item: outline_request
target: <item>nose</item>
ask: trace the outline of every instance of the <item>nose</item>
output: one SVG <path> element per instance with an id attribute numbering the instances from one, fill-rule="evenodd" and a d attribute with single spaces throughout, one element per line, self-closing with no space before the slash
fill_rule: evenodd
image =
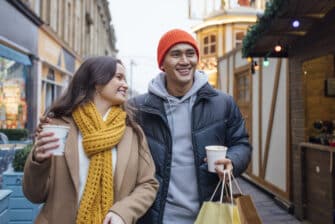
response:
<path id="1" fill-rule="evenodd" d="M 182 54 L 180 58 L 180 63 L 187 64 L 189 63 L 189 60 L 186 54 Z"/>
<path id="2" fill-rule="evenodd" d="M 124 80 L 122 86 L 124 88 L 128 89 L 128 82 L 127 84 L 126 80 Z"/>

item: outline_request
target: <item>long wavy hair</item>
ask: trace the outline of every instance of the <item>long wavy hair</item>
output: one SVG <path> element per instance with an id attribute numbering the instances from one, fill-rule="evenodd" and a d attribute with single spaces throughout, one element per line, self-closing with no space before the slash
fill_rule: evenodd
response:
<path id="1" fill-rule="evenodd" d="M 75 108 L 84 104 L 92 100 L 96 92 L 96 86 L 104 86 L 115 76 L 117 64 L 123 65 L 120 60 L 110 56 L 100 56 L 98 57 L 93 57 L 89 58 L 83 62 L 79 68 L 75 73 L 67 89 L 61 97 L 54 102 L 46 112 L 45 114 L 52 117 L 59 118 L 65 116 L 70 117 Z M 133 128 L 135 132 L 142 142 L 143 137 L 142 133 L 137 123 L 135 122 L 133 114 L 134 114 L 134 108 L 133 108 L 125 102 L 122 106 L 127 113 L 126 124 Z"/>

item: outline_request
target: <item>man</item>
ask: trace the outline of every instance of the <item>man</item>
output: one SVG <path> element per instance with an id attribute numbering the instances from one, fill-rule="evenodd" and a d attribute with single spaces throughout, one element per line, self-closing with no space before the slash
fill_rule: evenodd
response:
<path id="1" fill-rule="evenodd" d="M 249 144 L 244 122 L 240 112 L 232 97 L 214 89 L 208 84 L 206 74 L 195 70 L 199 60 L 199 50 L 195 39 L 188 33 L 182 30 L 175 29 L 167 32 L 160 39 L 157 51 L 157 60 L 159 68 L 163 71 L 149 84 L 149 90 L 147 94 L 141 95 L 131 100 L 131 104 L 137 109 L 137 121 L 145 132 L 156 167 L 156 177 L 160 183 L 160 188 L 153 206 L 138 223 L 145 224 L 193 224 L 203 201 L 208 200 L 224 171 L 217 168 L 217 174 L 208 172 L 207 168 L 205 146 L 210 145 L 224 145 L 228 147 L 226 159 L 217 161 L 217 165 L 222 164 L 236 176 L 240 175 L 246 168 L 250 160 L 251 148 Z"/>

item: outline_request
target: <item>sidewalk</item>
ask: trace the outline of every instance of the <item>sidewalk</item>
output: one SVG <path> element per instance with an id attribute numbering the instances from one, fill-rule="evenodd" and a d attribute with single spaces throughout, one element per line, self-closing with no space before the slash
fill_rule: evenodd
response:
<path id="1" fill-rule="evenodd" d="M 306 223 L 300 221 L 290 214 L 284 209 L 277 205 L 274 200 L 269 195 L 265 193 L 249 182 L 242 178 L 238 178 L 238 182 L 244 194 L 250 194 L 259 214 L 264 224 L 299 224 Z"/>

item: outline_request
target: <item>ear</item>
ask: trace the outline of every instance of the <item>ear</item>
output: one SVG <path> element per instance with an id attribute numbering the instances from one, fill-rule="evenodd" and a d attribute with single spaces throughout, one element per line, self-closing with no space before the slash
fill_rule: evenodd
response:
<path id="1" fill-rule="evenodd" d="M 163 64 L 162 66 L 161 64 L 160 69 L 163 71 L 165 71 L 164 68 Z"/>

